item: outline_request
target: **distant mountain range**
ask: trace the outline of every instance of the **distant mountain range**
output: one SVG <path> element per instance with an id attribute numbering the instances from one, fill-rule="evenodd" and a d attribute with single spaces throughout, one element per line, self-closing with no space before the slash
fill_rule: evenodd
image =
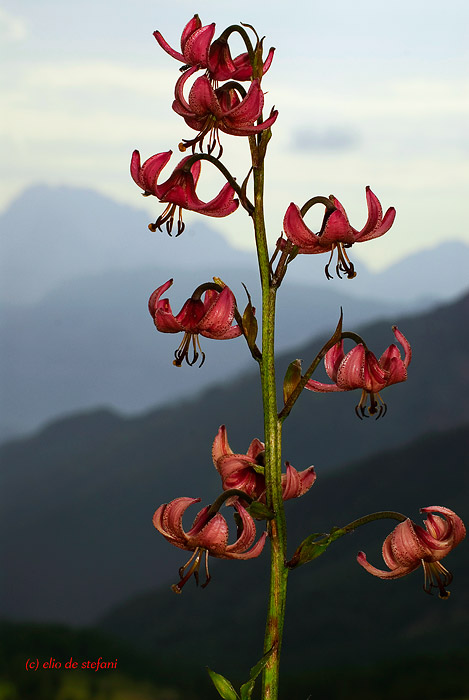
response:
<path id="1" fill-rule="evenodd" d="M 19 619 L 58 620 L 81 624 L 90 623 L 108 609 L 152 585 L 168 585 L 181 563 L 181 552 L 168 546 L 151 527 L 151 515 L 158 505 L 182 494 L 211 501 L 219 490 L 218 477 L 211 463 L 211 444 L 220 423 L 226 423 L 231 447 L 243 453 L 253 437 L 263 436 L 257 370 L 252 370 L 184 402 L 164 406 L 134 418 L 125 418 L 109 411 L 96 411 L 57 421 L 29 439 L 11 441 L 0 448 L 4 499 L 1 510 L 0 528 L 6 535 L 2 544 L 6 584 L 0 596 L 0 614 Z M 467 496 L 462 479 L 467 478 L 467 431 L 438 435 L 469 423 L 469 375 L 467 371 L 467 349 L 469 345 L 469 295 L 436 310 L 402 319 L 399 327 L 410 340 L 414 353 L 407 382 L 384 390 L 383 398 L 388 404 L 388 414 L 378 421 L 357 419 L 353 409 L 359 397 L 353 392 L 326 396 L 305 392 L 285 425 L 284 457 L 300 470 L 314 462 L 319 475 L 318 484 L 307 498 L 313 499 L 324 475 L 352 461 L 368 460 L 367 474 L 340 487 L 342 498 L 361 506 L 353 511 L 359 516 L 369 493 L 373 496 L 366 508 L 400 508 L 388 495 L 413 493 L 414 498 L 403 505 L 414 510 L 433 501 L 456 509 Z M 370 347 L 379 355 L 392 341 L 391 320 L 358 329 Z M 279 381 L 292 358 L 312 359 L 325 339 L 319 338 L 278 357 Z M 326 522 L 302 520 L 304 527 L 322 529 L 341 522 L 340 510 L 323 511 Z M 425 490 L 432 469 L 434 490 Z M 381 452 L 395 448 L 392 458 L 384 457 Z M 409 444 L 422 437 L 418 447 Z"/>
<path id="2" fill-rule="evenodd" d="M 258 278 L 253 256 L 231 247 L 216 231 L 200 221 L 192 222 L 179 240 L 147 231 L 148 215 L 144 212 L 115 202 L 92 191 L 62 187 L 35 186 L 24 192 L 0 218 L 0 244 L 2 272 L 0 283 L 0 336 L 1 358 L 0 440 L 32 431 L 64 414 L 104 406 L 130 414 L 192 396 L 213 384 L 233 378 L 253 362 L 239 339 L 228 343 L 204 342 L 204 349 L 210 351 L 211 365 L 198 370 L 172 367 L 170 358 L 179 341 L 175 336 L 156 334 L 145 306 L 150 292 L 172 276 L 175 284 L 168 293 L 175 313 L 197 285 L 219 275 L 235 290 L 240 308 L 245 304 L 244 282 L 252 293 L 255 304 L 259 307 Z M 451 297 L 462 288 L 469 259 L 469 248 L 456 242 L 412 256 L 377 276 L 369 273 L 361 263 L 357 279 L 328 281 L 323 276 L 324 256 L 298 256 L 278 295 L 278 349 L 290 348 L 334 327 L 342 305 L 348 327 L 387 316 L 398 322 L 403 312 L 430 307 L 438 299 Z"/>
<path id="3" fill-rule="evenodd" d="M 110 271 L 121 272 L 152 266 L 169 270 L 221 267 L 222 275 L 229 268 L 256 270 L 255 258 L 248 252 L 233 248 L 222 235 L 223 223 L 187 214 L 188 224 L 183 236 L 176 240 L 162 233 L 151 234 L 147 228 L 150 217 L 146 211 L 122 204 L 91 190 L 63 186 L 59 187 L 36 185 L 23 192 L 0 217 L 0 258 L 1 262 L 0 303 L 14 305 L 32 304 L 71 281 Z M 467 271 L 469 264 L 469 246 L 446 239 L 442 245 L 419 252 L 377 274 L 370 273 L 362 262 L 357 262 L 358 277 L 352 282 L 344 281 L 340 287 L 326 280 L 323 274 L 324 256 L 300 256 L 294 264 L 296 283 L 318 286 L 358 297 L 372 296 L 374 300 L 397 300 L 408 302 L 450 299 L 461 293 L 467 285 Z"/>

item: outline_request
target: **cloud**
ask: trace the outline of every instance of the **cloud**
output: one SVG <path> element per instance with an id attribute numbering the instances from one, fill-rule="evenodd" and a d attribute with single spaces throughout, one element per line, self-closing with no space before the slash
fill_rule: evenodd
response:
<path id="1" fill-rule="evenodd" d="M 333 127 L 329 127 L 316 129 L 309 127 L 300 128 L 293 133 L 291 145 L 294 150 L 301 151 L 330 151 L 339 152 L 348 151 L 356 147 L 360 143 L 360 138 L 357 132 L 349 128 L 337 126 Z"/>
<path id="2" fill-rule="evenodd" d="M 22 18 L 13 15 L 9 13 L 4 9 L 0 7 L 0 39 L 7 42 L 12 43 L 25 40 L 28 34 L 27 28 L 26 24 Z"/>

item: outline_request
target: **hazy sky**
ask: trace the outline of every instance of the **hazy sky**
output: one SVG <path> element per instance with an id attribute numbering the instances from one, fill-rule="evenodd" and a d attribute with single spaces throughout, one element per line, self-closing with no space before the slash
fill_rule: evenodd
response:
<path id="1" fill-rule="evenodd" d="M 263 83 L 266 94 L 266 114 L 274 103 L 281 113 L 273 129 L 267 177 L 267 218 L 272 242 L 279 234 L 284 212 L 291 200 L 301 205 L 313 195 L 337 195 L 348 211 L 353 226 L 362 228 L 366 215 L 364 188 L 370 184 L 385 208 L 393 204 L 399 212 L 393 229 L 383 238 L 357 248 L 355 255 L 377 269 L 411 252 L 447 240 L 469 240 L 465 212 L 469 182 L 469 116 L 467 43 L 469 4 L 466 0 L 392 0 L 338 0 L 298 2 L 240 1 L 236 3 L 142 0 L 82 0 L 72 3 L 61 0 L 0 0 L 0 41 L 2 57 L 0 124 L 2 149 L 0 203 L 2 209 L 27 186 L 34 183 L 66 184 L 96 189 L 120 201 L 148 208 L 151 221 L 162 211 L 157 201 L 143 200 L 127 173 L 131 151 L 138 147 L 143 157 L 171 149 L 176 152 L 171 163 L 177 164 L 179 140 L 195 135 L 171 109 L 173 89 L 180 65 L 161 50 L 151 34 L 156 28 L 178 49 L 182 27 L 196 11 L 204 23 L 217 22 L 217 36 L 227 25 L 241 21 L 251 23 L 266 37 L 266 47 L 276 46 L 275 60 Z M 252 238 L 250 223 L 243 210 L 225 219 L 209 220 L 239 247 L 250 247 Z M 226 162 L 240 182 L 248 169 L 247 140 L 229 136 L 224 140 Z M 224 182 L 209 169 L 202 173 L 200 193 L 203 199 L 212 198 Z"/>

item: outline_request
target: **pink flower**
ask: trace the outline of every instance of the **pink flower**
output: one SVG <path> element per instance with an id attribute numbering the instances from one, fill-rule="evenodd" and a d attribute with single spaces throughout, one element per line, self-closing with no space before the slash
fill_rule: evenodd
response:
<path id="1" fill-rule="evenodd" d="M 439 562 L 463 540 L 466 534 L 466 530 L 463 522 L 454 512 L 444 507 L 434 507 L 420 508 L 420 512 L 428 514 L 425 524 L 425 529 L 415 524 L 409 519 L 399 524 L 385 540 L 382 549 L 383 558 L 390 571 L 378 569 L 368 563 L 364 552 L 359 552 L 357 562 L 373 575 L 383 579 L 394 579 L 402 577 L 412 572 L 422 565 L 424 570 L 424 590 L 431 595 L 431 588 L 439 588 L 439 597 L 444 599 L 449 597 L 450 593 L 445 589 L 452 581 L 452 574 Z"/>
<path id="2" fill-rule="evenodd" d="M 182 75 L 176 83 L 173 110 L 184 118 L 187 125 L 200 133 L 192 140 L 183 142 L 185 147 L 194 146 L 199 142 L 202 146 L 205 136 L 209 136 L 208 153 L 212 152 L 218 142 L 221 151 L 218 131 L 237 136 L 249 136 L 260 132 L 270 127 L 275 121 L 278 115 L 277 110 L 272 110 L 269 118 L 260 124 L 253 123 L 261 116 L 264 103 L 264 97 L 258 78 L 252 81 L 246 94 L 242 86 L 237 83 L 229 82 L 214 90 L 207 76 L 202 76 L 196 79 L 190 90 L 188 102 L 184 97 L 183 90 L 187 79 L 195 72 L 196 68 L 192 68 Z"/>
<path id="3" fill-rule="evenodd" d="M 173 49 L 169 45 L 164 39 L 159 31 L 155 31 L 153 34 L 160 46 L 170 55 L 174 58 L 184 63 L 185 67 L 194 66 L 198 68 L 206 68 L 208 64 L 208 58 L 210 45 L 215 31 L 215 23 L 203 27 L 200 19 L 196 13 L 184 28 L 181 37 L 181 53 Z"/>
<path id="4" fill-rule="evenodd" d="M 248 53 L 243 53 L 233 59 L 229 47 L 227 39 L 221 37 L 212 42 L 215 30 L 215 23 L 203 27 L 200 19 L 196 13 L 183 30 L 181 38 L 181 52 L 174 50 L 165 40 L 159 31 L 154 31 L 154 36 L 158 43 L 169 55 L 185 64 L 181 70 L 191 67 L 206 68 L 210 79 L 215 81 L 234 80 L 246 81 L 252 78 L 252 68 Z M 263 65 L 263 73 L 267 72 L 273 60 L 274 49 L 271 48 Z"/>
<path id="5" fill-rule="evenodd" d="M 246 454 L 233 454 L 228 442 L 226 427 L 222 424 L 215 438 L 212 449 L 212 454 L 214 465 L 221 477 L 224 490 L 237 489 L 244 491 L 250 498 L 265 502 L 265 489 L 264 464 L 265 448 L 264 444 L 256 438 L 251 443 Z M 282 494 L 284 500 L 300 497 L 310 489 L 316 478 L 314 466 L 299 472 L 286 461 L 287 473 L 282 475 Z"/>
<path id="6" fill-rule="evenodd" d="M 154 291 L 149 300 L 149 310 L 158 331 L 166 333 L 173 333 L 184 332 L 184 338 L 175 353 L 174 365 L 180 367 L 184 359 L 191 366 L 198 360 L 200 350 L 202 357 L 201 367 L 205 359 L 205 353 L 202 352 L 198 338 L 199 334 L 212 339 L 232 339 L 242 334 L 239 325 L 232 326 L 236 305 L 236 300 L 230 289 L 226 286 L 219 291 L 221 286 L 210 283 L 200 285 L 194 292 L 191 298 L 187 300 L 178 314 L 174 317 L 168 298 L 161 299 L 162 294 L 173 284 L 172 278 Z M 189 360 L 189 351 L 192 343 L 192 358 Z M 201 296 L 205 292 L 203 300 Z"/>
<path id="7" fill-rule="evenodd" d="M 361 343 L 357 344 L 352 350 L 344 355 L 343 340 L 335 345 L 327 352 L 324 360 L 326 372 L 335 384 L 327 384 L 311 379 L 306 384 L 307 389 L 318 392 L 331 392 L 346 391 L 354 389 L 362 389 L 361 399 L 355 410 L 359 418 L 366 415 L 366 410 L 371 415 L 377 414 L 377 418 L 386 413 L 386 406 L 380 396 L 379 392 L 389 385 L 405 381 L 407 377 L 407 368 L 411 360 L 411 347 L 405 337 L 394 325 L 392 329 L 397 340 L 404 348 L 404 359 L 401 358 L 399 350 L 395 344 L 390 345 L 379 359 Z M 368 396 L 370 397 L 370 407 L 365 406 Z"/>
<path id="8" fill-rule="evenodd" d="M 252 79 L 252 68 L 248 53 L 243 53 L 232 59 L 230 50 L 227 39 L 219 38 L 213 42 L 210 48 L 208 66 L 209 75 L 212 80 L 219 81 L 231 80 L 242 81 L 246 81 Z M 263 65 L 263 75 L 269 69 L 273 59 L 275 49 L 271 48 Z"/>
<path id="9" fill-rule="evenodd" d="M 290 204 L 285 215 L 283 224 L 285 233 L 288 239 L 299 248 L 299 253 L 310 254 L 317 254 L 331 251 L 331 255 L 328 263 L 325 268 L 327 278 L 332 278 L 328 270 L 334 251 L 338 252 L 338 261 L 336 268 L 337 275 L 341 277 L 340 272 L 345 272 L 350 279 L 356 276 L 353 265 L 345 252 L 345 248 L 350 248 L 353 244 L 370 240 L 382 236 L 390 229 L 394 221 L 396 212 L 393 207 L 389 208 L 383 218 L 381 203 L 368 186 L 366 194 L 368 209 L 368 219 L 363 229 L 359 231 L 351 226 L 344 208 L 332 194 L 329 199 L 333 206 L 327 208 L 322 227 L 319 233 L 315 234 L 305 224 L 303 218 L 304 214 L 294 202 Z"/>
<path id="10" fill-rule="evenodd" d="M 210 514 L 210 506 L 204 507 L 196 516 L 191 529 L 187 532 L 183 529 L 182 516 L 189 506 L 200 501 L 200 499 L 181 497 L 159 507 L 153 517 L 153 523 L 155 527 L 165 538 L 169 542 L 174 546 L 194 552 L 186 564 L 179 569 L 180 581 L 171 587 L 178 594 L 193 573 L 198 584 L 198 572 L 203 557 L 205 557 L 205 566 L 206 580 L 202 587 L 206 586 L 211 579 L 208 568 L 208 555 L 223 559 L 250 559 L 259 556 L 263 548 L 267 533 L 264 533 L 252 548 L 256 535 L 256 529 L 254 521 L 244 507 L 238 502 L 233 505 L 241 518 L 242 528 L 234 544 L 228 545 L 228 526 L 223 516 L 219 513 Z"/>
<path id="11" fill-rule="evenodd" d="M 182 220 L 182 208 L 209 216 L 216 217 L 224 217 L 234 212 L 240 203 L 234 197 L 234 190 L 228 182 L 216 197 L 207 203 L 201 201 L 197 196 L 195 191 L 201 168 L 200 161 L 196 161 L 191 167 L 189 171 L 184 170 L 184 166 L 190 157 L 185 158 L 180 162 L 166 182 L 158 184 L 158 177 L 172 155 L 172 151 L 157 154 L 151 157 L 141 165 L 139 151 L 135 150 L 132 156 L 130 169 L 131 175 L 138 186 L 144 190 L 144 196 L 154 195 L 162 202 L 169 204 L 153 225 L 148 225 L 151 231 L 161 230 L 161 226 L 166 223 L 167 232 L 171 235 L 176 208 L 179 208 L 178 227 L 178 236 L 182 233 L 185 226 Z"/>

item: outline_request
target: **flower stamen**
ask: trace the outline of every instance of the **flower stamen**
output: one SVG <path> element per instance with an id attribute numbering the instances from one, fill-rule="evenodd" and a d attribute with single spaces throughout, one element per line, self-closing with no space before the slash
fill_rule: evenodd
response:
<path id="1" fill-rule="evenodd" d="M 200 354 L 203 357 L 199 366 L 200 368 L 205 360 L 205 354 L 202 350 L 199 341 L 198 334 L 187 332 L 186 331 L 179 346 L 174 353 L 175 359 L 172 364 L 180 368 L 184 359 L 188 365 L 191 366 L 195 364 L 198 359 Z M 192 359 L 189 359 L 189 350 L 192 342 Z"/>
<path id="2" fill-rule="evenodd" d="M 361 420 L 365 417 L 376 415 L 376 420 L 385 415 L 387 411 L 387 404 L 382 399 L 379 393 L 369 392 L 363 388 L 359 403 L 355 408 L 355 413 Z M 368 396 L 370 400 L 370 405 L 366 407 L 366 403 Z"/>
<path id="3" fill-rule="evenodd" d="M 452 583 L 453 575 L 438 561 L 430 562 L 422 560 L 422 564 L 424 571 L 424 585 L 423 587 L 426 593 L 432 595 L 431 588 L 438 588 L 439 592 L 438 597 L 441 599 L 448 599 L 451 593 L 445 589 Z"/>
<path id="4" fill-rule="evenodd" d="M 205 551 L 206 557 L 206 572 L 208 569 L 207 559 L 208 555 L 208 551 L 199 547 L 194 550 L 194 552 L 186 564 L 179 569 L 180 582 L 171 586 L 173 592 L 180 594 L 184 585 L 193 574 L 197 585 L 199 580 L 198 573 L 202 557 Z M 193 562 L 188 571 L 184 576 L 185 569 L 192 563 Z M 206 581 L 202 587 L 206 586 L 209 581 Z"/>

